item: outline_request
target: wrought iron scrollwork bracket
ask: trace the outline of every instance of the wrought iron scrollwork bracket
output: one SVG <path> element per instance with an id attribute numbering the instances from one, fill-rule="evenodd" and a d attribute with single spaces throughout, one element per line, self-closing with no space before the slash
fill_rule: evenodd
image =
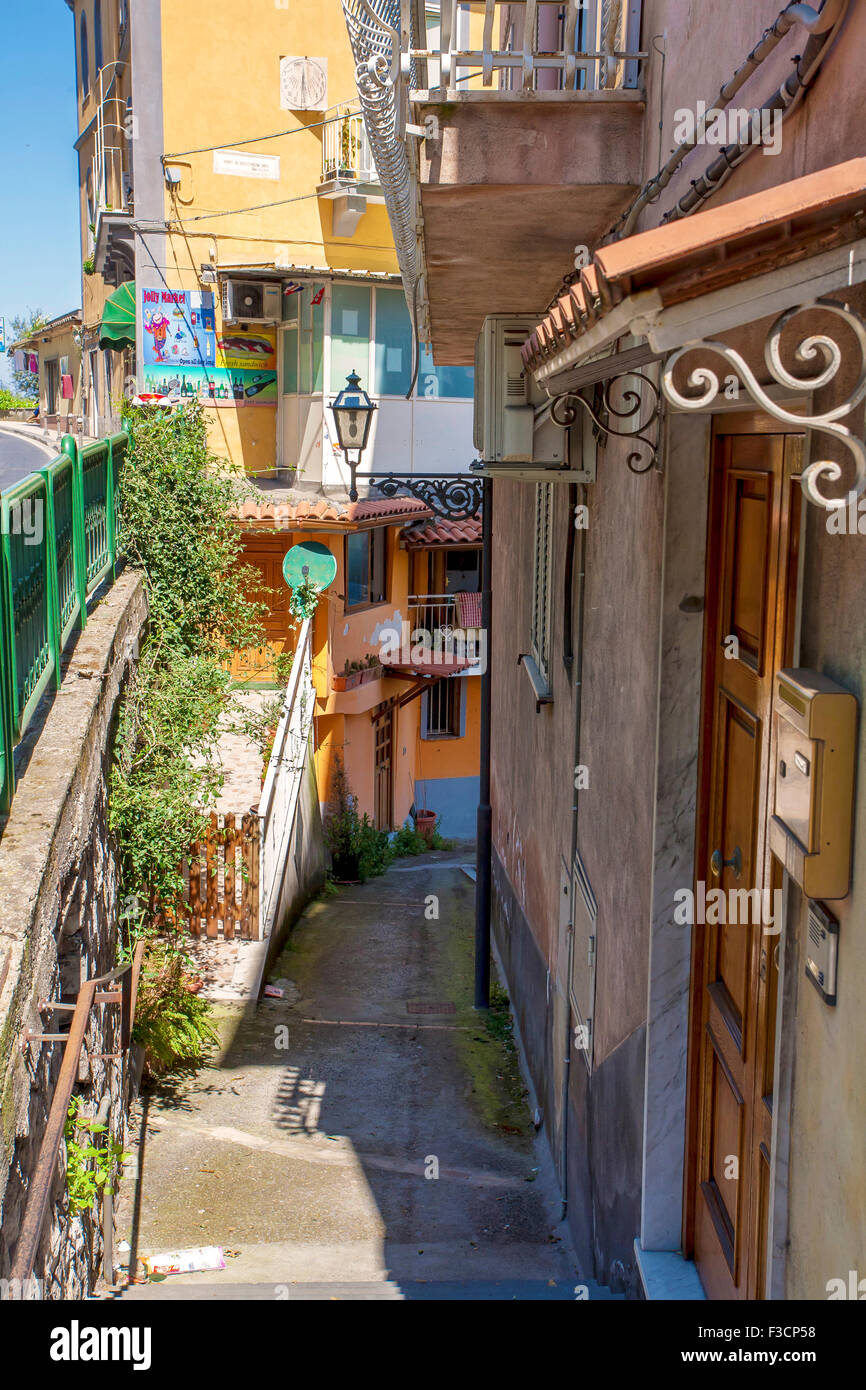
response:
<path id="1" fill-rule="evenodd" d="M 578 406 L 590 418 L 600 433 L 638 441 L 643 449 L 630 452 L 626 460 L 629 470 L 639 475 L 646 472 L 659 462 L 659 424 L 661 409 L 661 399 L 659 389 L 646 373 L 635 370 L 611 377 L 600 383 L 600 403 L 591 404 L 583 395 L 576 392 L 567 392 L 551 397 L 550 418 L 561 428 L 567 429 L 579 419 Z M 647 396 L 632 387 L 623 387 L 618 406 L 613 403 L 612 390 L 619 383 L 632 381 L 637 377 L 647 389 Z M 647 434 L 653 425 L 657 426 L 654 439 Z"/>
<path id="2" fill-rule="evenodd" d="M 724 342 L 707 340 L 691 343 L 675 351 L 667 360 L 662 377 L 662 388 L 667 399 L 682 410 L 697 411 L 709 409 L 720 392 L 719 376 L 709 366 L 699 365 L 689 374 L 686 385 L 694 394 L 685 394 L 673 385 L 675 367 L 686 354 L 697 350 L 716 354 L 731 366 L 749 397 L 772 418 L 793 426 L 830 435 L 841 443 L 853 458 L 855 471 L 852 489 L 858 498 L 866 488 L 866 443 L 839 421 L 866 399 L 866 323 L 858 313 L 832 300 L 822 298 L 787 309 L 773 324 L 767 336 L 764 351 L 765 366 L 775 383 L 796 392 L 811 392 L 829 384 L 837 375 L 844 359 L 841 347 L 828 333 L 814 333 L 802 338 L 792 353 L 797 362 L 823 364 L 818 374 L 807 378 L 795 376 L 782 363 L 780 352 L 781 334 L 794 318 L 808 310 L 819 309 L 841 319 L 852 331 L 860 351 L 859 377 L 851 393 L 839 404 L 824 413 L 809 415 L 788 411 L 770 398 L 743 357 Z M 838 481 L 842 476 L 842 467 L 837 461 L 817 459 L 804 467 L 800 485 L 810 502 L 828 510 L 838 509 L 842 499 L 826 497 L 819 489 L 819 480 Z"/>
<path id="3" fill-rule="evenodd" d="M 482 506 L 484 479 L 469 475 L 415 474 L 379 473 L 373 471 L 356 474 L 357 478 L 363 478 L 384 497 L 393 498 L 404 492 L 425 503 L 439 516 L 454 520 L 467 520 L 480 515 Z"/>

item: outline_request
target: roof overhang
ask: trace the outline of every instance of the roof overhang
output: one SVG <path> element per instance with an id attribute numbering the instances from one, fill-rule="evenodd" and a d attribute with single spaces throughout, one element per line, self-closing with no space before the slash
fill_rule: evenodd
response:
<path id="1" fill-rule="evenodd" d="M 689 341 L 720 333 L 866 279 L 866 160 L 861 157 L 760 193 L 600 248 L 523 345 L 524 359 L 537 381 L 548 388 L 565 373 L 613 351 L 623 335 L 645 340 L 651 354 L 660 355 Z"/>

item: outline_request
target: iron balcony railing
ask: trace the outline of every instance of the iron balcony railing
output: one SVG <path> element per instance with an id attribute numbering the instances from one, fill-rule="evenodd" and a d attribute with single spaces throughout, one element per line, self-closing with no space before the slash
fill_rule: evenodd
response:
<path id="1" fill-rule="evenodd" d="M 31 722 L 42 695 L 52 683 L 58 689 L 61 681 L 61 653 L 75 626 L 86 626 L 88 596 L 109 575 L 112 581 L 122 544 L 121 482 L 129 440 L 125 431 L 81 448 L 70 434 L 63 437 L 60 456 L 0 494 L 0 812 L 8 811 L 15 789 L 14 750 Z"/>
<path id="2" fill-rule="evenodd" d="M 363 183 L 378 183 L 378 175 L 363 118 L 359 113 L 343 113 L 323 125 L 323 145 L 322 182 L 328 182 L 335 180 Z"/>

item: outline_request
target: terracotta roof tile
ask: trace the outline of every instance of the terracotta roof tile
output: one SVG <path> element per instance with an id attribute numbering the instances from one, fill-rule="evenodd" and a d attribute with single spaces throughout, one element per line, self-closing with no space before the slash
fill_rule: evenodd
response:
<path id="1" fill-rule="evenodd" d="M 659 289 L 664 304 L 674 303 L 758 275 L 779 264 L 793 263 L 813 253 L 817 242 L 825 250 L 829 241 L 839 245 L 863 235 L 862 217 L 866 214 L 866 158 L 857 158 L 599 248 L 567 293 L 573 304 L 573 328 L 561 297 L 565 327 L 564 342 L 573 341 L 629 294 L 652 287 Z M 562 349 L 563 341 L 551 331 L 551 322 L 559 319 L 552 310 L 523 344 L 523 359 L 531 369 Z"/>
<path id="2" fill-rule="evenodd" d="M 414 549 L 448 545 L 469 546 L 481 544 L 481 518 L 473 518 L 466 520 L 453 520 L 440 518 L 429 522 L 411 524 L 405 527 L 402 533 L 401 540 L 407 548 Z"/>
<path id="3" fill-rule="evenodd" d="M 296 502 L 248 498 L 235 511 L 235 515 L 240 521 L 286 523 L 301 526 L 308 525 L 320 527 L 330 522 L 340 525 L 355 525 L 379 519 L 386 520 L 393 518 L 397 521 L 409 517 L 419 520 L 433 515 L 432 510 L 421 500 L 409 497 L 362 499 L 353 503 L 324 498 L 304 499 Z"/>

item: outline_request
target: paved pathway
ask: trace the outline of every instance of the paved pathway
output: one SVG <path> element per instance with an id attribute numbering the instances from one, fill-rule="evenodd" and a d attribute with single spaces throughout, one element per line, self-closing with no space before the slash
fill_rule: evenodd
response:
<path id="1" fill-rule="evenodd" d="M 231 1250 L 225 1271 L 184 1276 L 130 1288 L 124 1298 L 574 1299 L 578 1275 L 565 1242 L 546 1148 L 534 1135 L 514 1051 L 507 1049 L 495 1014 L 491 1027 L 471 1008 L 473 885 L 454 854 L 399 862 L 386 876 L 312 904 L 297 925 L 276 969 L 287 995 L 243 1010 L 222 1006 L 223 1053 L 212 1065 L 144 1100 L 143 1142 L 137 1148 L 140 1182 L 132 1171 L 122 1186 L 121 1213 L 136 1257 L 162 1250 L 216 1244 Z M 589 1284 L 591 1298 L 608 1295 Z"/>
<path id="2" fill-rule="evenodd" d="M 47 463 L 55 456 L 53 452 L 34 440 L 27 439 L 12 431 L 0 429 L 0 492 Z"/>

